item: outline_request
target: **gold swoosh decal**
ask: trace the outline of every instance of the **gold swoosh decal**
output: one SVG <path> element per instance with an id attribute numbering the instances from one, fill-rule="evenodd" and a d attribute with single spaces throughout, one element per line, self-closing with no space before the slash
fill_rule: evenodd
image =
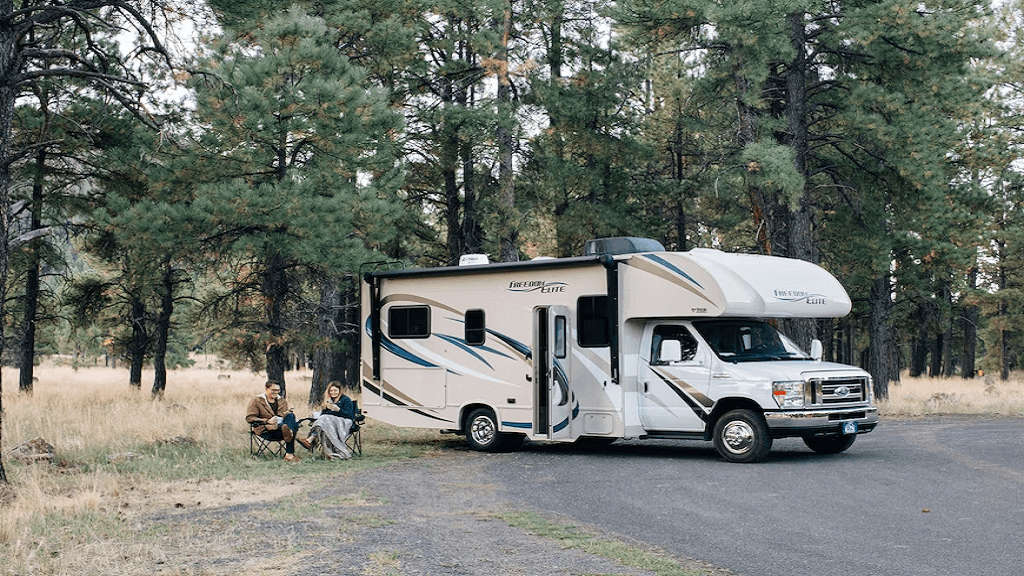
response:
<path id="1" fill-rule="evenodd" d="M 666 381 L 679 388 L 685 393 L 705 407 L 708 408 L 712 407 L 714 403 L 711 399 L 684 381 L 674 377 L 658 367 L 650 366 L 652 370 Z"/>
<path id="2" fill-rule="evenodd" d="M 651 261 L 638 258 L 632 258 L 624 263 L 625 264 L 659 277 L 669 282 L 679 286 L 687 290 L 706 301 L 717 309 L 717 304 L 677 275 L 663 268 Z"/>

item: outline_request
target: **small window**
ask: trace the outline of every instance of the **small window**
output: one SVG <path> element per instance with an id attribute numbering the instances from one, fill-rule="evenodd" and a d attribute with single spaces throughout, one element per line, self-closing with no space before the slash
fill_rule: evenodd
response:
<path id="1" fill-rule="evenodd" d="M 608 296 L 583 296 L 577 300 L 577 336 L 580 347 L 605 347 L 610 345 L 609 316 L 609 306 L 610 300 Z"/>
<path id="2" fill-rule="evenodd" d="M 430 308 L 426 306 L 404 306 L 388 308 L 388 333 L 390 338 L 426 338 L 430 336 Z"/>
<path id="3" fill-rule="evenodd" d="M 479 346 L 484 344 L 486 339 L 485 314 L 484 310 L 478 309 L 467 310 L 465 314 L 465 340 L 470 345 Z"/>
<path id="4" fill-rule="evenodd" d="M 677 325 L 660 325 L 655 328 L 652 340 L 651 365 L 667 365 L 673 354 L 665 353 L 675 348 L 677 342 L 680 353 L 678 361 L 692 361 L 696 356 L 698 345 L 695 339 L 686 327 Z M 673 342 L 673 345 L 666 346 L 666 342 Z"/>
<path id="5" fill-rule="evenodd" d="M 554 349 L 555 357 L 561 359 L 566 357 L 566 320 L 565 316 L 555 316 L 554 333 Z"/>

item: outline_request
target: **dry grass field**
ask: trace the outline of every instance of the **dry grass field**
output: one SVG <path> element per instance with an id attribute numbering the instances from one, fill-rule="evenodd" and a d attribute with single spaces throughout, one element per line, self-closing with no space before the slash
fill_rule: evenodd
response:
<path id="1" fill-rule="evenodd" d="M 949 378 L 910 378 L 905 375 L 900 382 L 890 384 L 890 398 L 878 403 L 881 415 L 893 417 L 910 417 L 945 414 L 1012 416 L 1024 416 L 1024 377 L 1015 373 L 1010 380 L 1004 382 L 989 375 L 975 379 Z"/>
<path id="2" fill-rule="evenodd" d="M 186 534 L 166 534 L 145 519 L 166 510 L 199 509 L 271 499 L 283 503 L 313 482 L 338 481 L 339 475 L 401 459 L 433 454 L 451 444 L 435 431 L 400 430 L 374 421 L 364 430 L 365 457 L 341 463 L 306 460 L 291 466 L 278 460 L 249 458 L 244 411 L 248 399 L 262 391 L 263 376 L 249 372 L 196 368 L 173 371 L 163 402 L 151 401 L 145 380 L 141 393 L 128 389 L 126 370 L 43 366 L 32 397 L 17 394 L 15 371 L 5 370 L 4 450 L 40 436 L 56 448 L 54 464 L 21 464 L 5 458 L 14 489 L 0 495 L 0 574 L 93 574 L 126 573 L 126 559 L 143 557 L 152 565 L 164 562 L 153 555 L 190 537 Z M 891 386 L 891 399 L 879 404 L 884 417 L 904 417 L 941 414 L 1024 416 L 1024 380 L 905 379 Z M 304 416 L 310 373 L 288 373 L 291 404 Z M 167 442 L 177 437 L 190 438 L 196 442 Z"/>
<path id="3" fill-rule="evenodd" d="M 243 420 L 247 401 L 262 391 L 265 377 L 251 372 L 195 368 L 172 371 L 163 402 L 151 401 L 145 378 L 141 393 L 129 389 L 126 370 L 45 366 L 37 370 L 38 378 L 33 396 L 18 395 L 16 371 L 4 369 L 4 452 L 23 442 L 39 437 L 56 447 L 54 464 L 23 464 L 4 458 L 14 489 L 0 496 L 0 574 L 118 574 L 123 560 L 149 553 L 152 536 L 139 537 L 137 519 L 161 511 L 184 507 L 203 508 L 285 497 L 322 478 L 402 459 L 424 455 L 445 445 L 437 431 L 402 430 L 372 421 L 364 430 L 364 457 L 343 462 L 314 461 L 308 458 L 292 466 L 276 459 L 252 460 L 248 453 L 248 427 Z M 288 373 L 290 402 L 300 416 L 306 415 L 310 372 Z"/>

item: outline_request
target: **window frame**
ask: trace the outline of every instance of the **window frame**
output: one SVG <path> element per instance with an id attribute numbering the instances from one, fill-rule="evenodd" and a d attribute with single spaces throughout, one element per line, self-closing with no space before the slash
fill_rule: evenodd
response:
<path id="1" fill-rule="evenodd" d="M 567 326 L 567 318 L 563 315 L 556 315 L 554 321 L 554 330 L 552 347 L 555 358 L 564 359 L 567 355 L 567 341 L 568 337 Z M 558 338 L 561 331 L 561 339 Z"/>
<path id="2" fill-rule="evenodd" d="M 576 303 L 577 329 L 577 344 L 582 348 L 603 348 L 611 346 L 612 338 L 610 331 L 608 310 L 610 297 L 606 294 L 599 294 L 595 295 L 587 295 L 579 296 Z M 588 338 L 585 344 L 584 339 L 586 335 L 583 324 L 585 315 L 584 308 L 581 304 L 584 299 L 592 299 L 600 302 L 604 304 L 597 309 L 602 310 L 601 315 L 605 322 L 605 340 L 599 343 L 593 343 Z"/>
<path id="3" fill-rule="evenodd" d="M 392 339 L 426 339 L 430 337 L 432 333 L 431 318 L 431 307 L 428 305 L 409 305 L 407 306 L 390 306 L 388 309 L 388 337 Z M 393 312 L 399 310 L 414 310 L 421 309 L 426 311 L 426 334 L 404 335 L 396 335 L 394 332 Z"/>
<path id="4" fill-rule="evenodd" d="M 670 366 L 669 362 L 663 362 L 658 359 L 660 355 L 660 344 L 666 339 L 664 338 L 657 342 L 658 346 L 657 351 L 655 348 L 656 337 L 658 329 L 664 327 L 677 328 L 682 330 L 694 343 L 693 354 L 692 358 L 680 360 L 683 362 L 690 362 L 696 359 L 700 351 L 700 341 L 688 326 L 679 324 L 657 324 L 652 328 L 651 337 L 651 344 L 649 365 L 654 366 Z"/>
<path id="5" fill-rule="evenodd" d="M 464 339 L 469 346 L 481 346 L 485 345 L 487 336 L 486 327 L 486 311 L 483 309 L 470 309 L 465 311 L 464 318 Z M 480 313 L 481 323 L 480 328 L 470 328 L 470 313 Z M 474 332 L 479 331 L 481 336 L 479 342 L 470 339 L 470 334 L 471 330 Z"/>

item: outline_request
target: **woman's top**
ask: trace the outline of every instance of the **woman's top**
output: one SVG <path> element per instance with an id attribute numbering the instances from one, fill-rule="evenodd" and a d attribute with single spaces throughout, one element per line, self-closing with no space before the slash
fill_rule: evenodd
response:
<path id="1" fill-rule="evenodd" d="M 321 414 L 341 417 L 353 420 L 355 419 L 355 406 L 353 402 L 350 398 L 343 394 L 337 400 L 327 403 L 334 404 L 338 407 L 338 410 L 332 410 L 326 407 L 322 410 Z"/>

